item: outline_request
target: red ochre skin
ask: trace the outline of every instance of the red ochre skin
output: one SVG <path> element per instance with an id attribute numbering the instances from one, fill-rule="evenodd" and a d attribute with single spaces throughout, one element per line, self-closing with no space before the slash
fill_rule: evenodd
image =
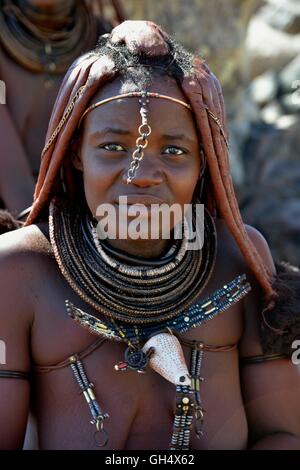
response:
<path id="1" fill-rule="evenodd" d="M 20 65 L 6 52 L 4 47 L 0 43 L 0 80 L 4 82 L 6 93 L 5 105 L 0 104 L 0 135 L 1 147 L 0 170 L 0 200 L 8 210 L 12 211 L 15 215 L 32 204 L 35 181 L 39 168 L 42 150 L 44 146 L 45 138 L 53 106 L 61 84 L 64 74 L 58 74 L 50 75 L 46 73 L 36 73 Z M 41 8 L 52 17 L 53 11 L 63 0 L 50 1 L 46 0 L 33 0 L 29 2 L 35 7 Z M 105 32 L 103 24 L 99 21 L 95 33 L 95 45 L 99 35 Z M 82 44 L 82 53 L 87 48 L 92 48 L 94 44 Z"/>
<path id="2" fill-rule="evenodd" d="M 49 120 L 54 102 L 58 92 L 63 76 L 51 76 L 52 87 L 45 89 L 46 76 L 42 74 L 37 74 L 23 68 L 9 57 L 0 46 L 0 79 L 6 83 L 6 105 L 0 105 L 0 112 L 1 124 L 0 128 L 1 150 L 0 173 L 0 196 L 9 210 L 17 212 L 32 204 L 34 185 L 34 176 L 38 172 L 41 152 L 43 147 Z"/>
<path id="3" fill-rule="evenodd" d="M 218 245 L 215 269 L 201 296 L 207 296 L 244 271 L 253 289 L 246 297 L 215 318 L 184 334 L 185 338 L 200 340 L 211 345 L 222 346 L 238 343 L 238 348 L 228 352 L 205 352 L 203 364 L 202 400 L 205 411 L 204 437 L 198 440 L 193 431 L 191 437 L 191 449 L 246 449 L 256 442 L 258 448 L 300 448 L 299 373 L 289 360 L 280 360 L 239 368 L 239 357 L 262 354 L 259 338 L 261 290 L 248 268 L 223 219 L 216 222 Z M 126 175 L 139 124 L 138 101 L 133 98 L 95 109 L 87 117 L 74 161 L 77 168 L 83 171 L 86 200 L 92 212 L 100 202 L 112 202 L 117 195 L 137 191 L 154 194 L 167 202 L 190 203 L 202 165 L 196 133 L 191 114 L 185 108 L 163 100 L 154 100 L 150 104 L 151 125 L 153 130 L 145 156 L 135 179 L 130 187 L 126 183 Z M 69 318 L 66 313 L 65 298 L 92 315 L 96 313 L 74 293 L 61 274 L 52 254 L 46 222 L 26 227 L 0 237 L 0 335 L 7 345 L 7 362 L 0 369 L 28 371 L 36 364 L 44 366 L 57 364 L 95 341 L 96 337 Z M 94 392 L 103 410 L 111 416 L 104 423 L 110 439 L 105 449 L 168 449 L 172 431 L 175 387 L 149 368 L 144 375 L 133 371 L 119 372 L 113 367 L 124 358 L 125 344 L 106 341 L 83 360 L 87 376 L 95 385 Z M 33 405 L 38 427 L 40 449 L 95 449 L 94 428 L 90 423 L 90 414 L 84 399 L 78 392 L 78 386 L 68 366 L 48 373 L 37 373 L 32 388 Z M 0 379 L 0 449 L 14 449 L 22 447 L 29 407 L 30 383 L 22 380 Z M 154 244 L 149 241 L 138 243 L 116 240 L 114 246 L 134 255 L 153 256 Z M 275 270 L 267 243 L 259 232 L 250 226 L 246 226 L 249 235 L 269 269 Z M 127 129 L 128 133 L 108 135 L 105 140 L 94 134 L 102 127 L 104 114 L 106 127 L 113 125 Z M 171 81 L 155 83 L 155 90 L 182 99 L 181 93 Z M 101 90 L 94 101 L 120 91 L 120 83 L 116 81 Z M 180 140 L 162 136 L 179 131 L 185 137 Z M 156 256 L 164 249 L 163 243 L 155 242 Z M 176 152 L 165 149 L 176 146 L 187 153 Z M 184 346 L 185 357 L 189 362 L 189 350 Z M 176 120 L 168 119 L 176 114 Z M 113 147 L 102 146 L 113 143 Z"/>

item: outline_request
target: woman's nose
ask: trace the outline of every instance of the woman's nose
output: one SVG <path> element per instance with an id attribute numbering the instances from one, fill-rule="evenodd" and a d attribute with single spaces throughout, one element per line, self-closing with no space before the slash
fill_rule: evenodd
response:
<path id="1" fill-rule="evenodd" d="M 148 152 L 139 163 L 139 165 L 136 171 L 132 180 L 129 184 L 132 184 L 136 186 L 143 187 L 148 187 L 157 185 L 163 183 L 163 174 L 156 159 L 151 157 Z M 127 184 L 128 170 L 129 166 L 124 172 L 122 177 L 123 181 Z"/>

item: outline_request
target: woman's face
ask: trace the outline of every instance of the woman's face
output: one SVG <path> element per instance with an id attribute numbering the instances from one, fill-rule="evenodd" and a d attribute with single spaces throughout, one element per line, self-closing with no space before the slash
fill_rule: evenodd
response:
<path id="1" fill-rule="evenodd" d="M 148 139 L 148 145 L 134 179 L 130 184 L 126 183 L 128 170 L 136 144 L 138 129 L 141 123 L 139 98 L 124 98 L 100 106 L 88 113 L 84 120 L 78 155 L 75 166 L 83 172 L 84 189 L 87 203 L 94 217 L 99 204 L 110 203 L 120 211 L 119 196 L 128 196 L 128 203 L 178 204 L 183 208 L 185 204 L 191 203 L 194 191 L 203 163 L 201 157 L 196 129 L 191 111 L 179 104 L 163 99 L 150 98 L 148 121 L 152 131 Z M 187 102 L 175 80 L 168 77 L 159 77 L 154 80 L 150 90 Z M 93 103 L 128 91 L 137 91 L 136 86 L 124 83 L 117 79 L 103 87 L 93 99 Z"/>

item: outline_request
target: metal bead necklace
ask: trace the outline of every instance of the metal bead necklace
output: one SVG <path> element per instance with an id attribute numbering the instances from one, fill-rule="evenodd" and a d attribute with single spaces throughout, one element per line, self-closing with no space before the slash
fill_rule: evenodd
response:
<path id="1" fill-rule="evenodd" d="M 75 210 L 65 204 L 62 208 L 51 202 L 51 210 L 49 222 L 50 237 L 56 259 L 64 277 L 79 296 L 99 313 L 107 318 L 131 324 L 143 325 L 159 323 L 174 317 L 183 312 L 192 305 L 206 285 L 214 263 L 216 252 L 216 234 L 212 220 L 207 214 L 205 220 L 206 233 L 202 250 L 187 250 L 182 258 L 178 255 L 182 249 L 182 244 L 178 252 L 174 252 L 174 260 L 163 267 L 150 268 L 127 266 L 115 260 L 114 266 L 107 263 L 107 254 L 105 259 L 101 256 L 96 247 L 86 219 L 86 210 Z"/>

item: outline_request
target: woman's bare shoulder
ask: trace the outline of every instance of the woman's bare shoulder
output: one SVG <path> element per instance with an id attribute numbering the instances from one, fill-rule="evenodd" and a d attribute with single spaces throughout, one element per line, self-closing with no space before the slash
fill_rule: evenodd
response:
<path id="1" fill-rule="evenodd" d="M 44 233 L 38 225 L 32 225 L 27 227 L 8 232 L 0 236 L 0 329 L 2 335 L 11 346 L 12 351 L 15 346 L 16 341 L 23 344 L 26 340 L 28 331 L 34 320 L 34 304 L 37 293 L 36 287 L 40 278 L 44 279 L 49 267 L 51 252 L 51 246 Z M 13 332 L 18 341 L 12 337 L 11 332 Z"/>
<path id="2" fill-rule="evenodd" d="M 215 222 L 218 240 L 218 244 L 222 246 L 222 249 L 226 249 L 226 253 L 232 255 L 236 254 L 236 258 L 243 262 L 246 270 L 247 265 L 242 254 L 238 245 L 234 237 L 230 231 L 224 219 L 217 219 Z M 248 224 L 244 224 L 245 230 L 248 236 L 255 248 L 259 253 L 266 265 L 270 268 L 271 272 L 274 272 L 273 266 L 273 262 L 269 247 L 267 242 L 263 234 L 256 228 Z"/>
<path id="3" fill-rule="evenodd" d="M 39 291 L 37 287 L 49 276 L 50 269 L 50 265 L 54 263 L 51 250 L 51 246 L 47 237 L 47 228 L 40 224 L 38 225 L 33 225 L 8 232 L 0 236 L 0 328 L 9 330 L 10 325 L 16 324 L 25 326 L 33 322 L 35 300 Z"/>
<path id="4" fill-rule="evenodd" d="M 0 270 L 5 269 L 9 266 L 13 267 L 15 264 L 20 267 L 24 268 L 26 264 L 33 262 L 38 259 L 50 259 L 52 256 L 52 251 L 50 242 L 49 242 L 47 225 L 44 223 L 39 224 L 35 224 L 8 232 L 0 236 Z"/>

